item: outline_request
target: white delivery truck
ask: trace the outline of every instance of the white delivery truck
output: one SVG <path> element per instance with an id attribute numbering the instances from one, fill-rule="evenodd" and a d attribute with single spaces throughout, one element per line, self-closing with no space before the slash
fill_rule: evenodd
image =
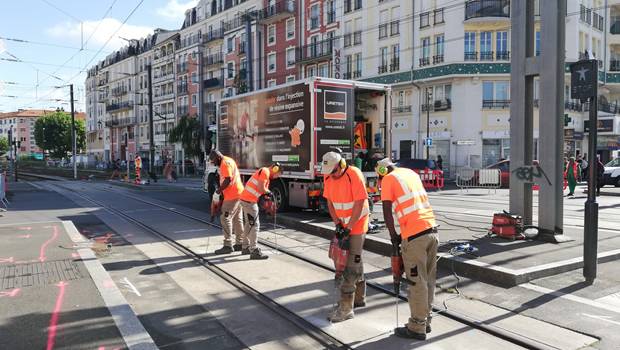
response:
<path id="1" fill-rule="evenodd" d="M 314 77 L 225 99 L 220 102 L 217 119 L 217 147 L 222 153 L 235 159 L 245 180 L 259 168 L 279 161 L 283 169 L 281 177 L 271 183 L 270 188 L 274 194 L 279 208 L 293 207 L 319 209 L 324 205 L 321 195 L 323 176 L 319 173 L 322 155 L 338 148 L 350 164 L 357 153 L 364 152 L 368 162 L 391 153 L 389 128 L 391 119 L 391 87 L 388 85 Z M 210 165 L 205 173 L 204 190 L 212 193 L 217 182 L 217 169 Z M 374 198 L 377 193 L 376 176 L 370 164 L 364 170 L 368 183 L 369 197 Z"/>

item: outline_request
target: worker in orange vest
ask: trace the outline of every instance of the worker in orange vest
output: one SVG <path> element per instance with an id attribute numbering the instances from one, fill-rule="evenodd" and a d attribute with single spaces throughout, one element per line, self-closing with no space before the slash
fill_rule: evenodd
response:
<path id="1" fill-rule="evenodd" d="M 330 215 L 338 230 L 346 232 L 346 239 L 348 239 L 349 253 L 340 283 L 340 300 L 337 307 L 327 318 L 332 322 L 340 322 L 354 317 L 353 307 L 365 306 L 365 300 L 366 284 L 364 279 L 362 253 L 365 236 L 368 230 L 369 220 L 369 207 L 365 181 L 362 171 L 348 165 L 340 153 L 334 152 L 327 152 L 322 159 L 321 173 L 325 176 L 323 195 L 326 198 Z"/>
<path id="2" fill-rule="evenodd" d="M 408 168 L 399 168 L 387 157 L 378 162 L 375 169 L 381 181 L 381 197 L 385 222 L 390 234 L 394 250 L 402 252 L 402 261 L 404 265 L 405 278 L 409 281 L 409 303 L 411 315 L 407 324 L 403 327 L 397 327 L 394 332 L 397 336 L 422 340 L 426 340 L 426 334 L 431 332 L 431 314 L 436 278 L 436 259 L 438 244 L 438 238 L 434 214 L 429 202 L 428 197 L 418 174 Z M 396 230 L 392 210 L 396 214 L 400 228 L 400 236 Z"/>
<path id="3" fill-rule="evenodd" d="M 229 254 L 234 251 L 242 251 L 243 231 L 243 225 L 242 212 L 240 202 L 240 196 L 243 191 L 243 184 L 235 161 L 231 158 L 225 156 L 217 150 L 212 150 L 209 156 L 209 160 L 214 164 L 219 167 L 220 181 L 220 185 L 216 192 L 216 196 L 223 196 L 223 201 L 221 209 L 220 221 L 222 225 L 224 236 L 224 246 L 216 250 L 214 254 Z M 233 231 L 235 236 L 235 245 L 232 244 Z"/>
<path id="4" fill-rule="evenodd" d="M 135 183 L 137 184 L 141 184 L 141 176 L 142 160 L 139 154 L 136 154 L 134 159 L 135 171 Z"/>
<path id="5" fill-rule="evenodd" d="M 257 235 L 260 227 L 259 216 L 259 208 L 258 204 L 259 198 L 263 195 L 270 195 L 269 187 L 270 181 L 278 178 L 281 172 L 281 167 L 279 163 L 275 163 L 268 167 L 263 167 L 257 170 L 247 182 L 244 190 L 241 195 L 241 206 L 245 220 L 245 229 L 243 241 L 242 254 L 249 254 L 251 260 L 260 260 L 269 258 L 263 254 L 257 246 Z"/>

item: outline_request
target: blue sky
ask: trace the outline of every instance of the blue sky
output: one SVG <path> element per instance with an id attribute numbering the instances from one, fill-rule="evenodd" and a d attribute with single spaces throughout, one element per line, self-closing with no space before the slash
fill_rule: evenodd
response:
<path id="1" fill-rule="evenodd" d="M 119 36 L 127 39 L 143 37 L 155 28 L 177 29 L 181 26 L 185 9 L 195 6 L 198 0 L 13 0 L 0 0 L 0 112 L 7 112 L 22 108 L 50 108 L 63 107 L 68 110 L 69 88 L 59 89 L 53 87 L 73 83 L 77 101 L 76 110 L 84 110 L 84 67 L 88 68 L 113 51 L 126 44 Z M 121 28 L 122 23 L 137 5 L 137 9 Z M 31 63 L 19 63 L 7 61 L 17 59 Z M 10 39 L 26 40 L 30 43 L 16 42 Z M 110 42 L 104 47 L 105 42 L 111 38 Z M 112 34 L 120 27 L 116 36 Z M 82 51 L 82 40 L 86 44 Z M 37 90 L 37 72 L 39 85 Z M 58 98 L 64 101 L 53 101 Z"/>

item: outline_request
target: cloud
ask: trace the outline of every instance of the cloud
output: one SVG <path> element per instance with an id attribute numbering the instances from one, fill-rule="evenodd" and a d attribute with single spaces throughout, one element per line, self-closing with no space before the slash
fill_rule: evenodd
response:
<path id="1" fill-rule="evenodd" d="M 96 21 L 85 21 L 83 24 L 83 39 L 86 40 L 91 37 L 87 44 L 87 48 L 97 49 L 105 43 L 121 25 L 122 22 L 113 18 L 106 18 Z M 119 37 L 129 39 L 139 39 L 153 33 L 153 28 L 144 26 L 138 26 L 125 24 L 112 38 L 104 51 L 109 51 L 117 49 L 128 44 Z M 55 38 L 66 40 L 70 40 L 80 46 L 80 41 L 82 36 L 80 23 L 63 22 L 47 29 L 47 34 Z"/>
<path id="2" fill-rule="evenodd" d="M 186 10 L 196 6 L 198 4 L 198 0 L 189 0 L 185 3 L 181 3 L 177 0 L 169 0 L 165 6 L 156 9 L 156 14 L 168 20 L 177 22 L 182 21 L 185 17 L 185 12 Z"/>

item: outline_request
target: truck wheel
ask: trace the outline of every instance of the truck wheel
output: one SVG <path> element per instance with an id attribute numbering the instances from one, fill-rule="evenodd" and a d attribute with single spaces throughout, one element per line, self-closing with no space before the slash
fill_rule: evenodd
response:
<path id="1" fill-rule="evenodd" d="M 274 181 L 270 187 L 271 192 L 273 193 L 278 211 L 283 211 L 288 209 L 288 198 L 285 189 L 283 181 Z"/>

